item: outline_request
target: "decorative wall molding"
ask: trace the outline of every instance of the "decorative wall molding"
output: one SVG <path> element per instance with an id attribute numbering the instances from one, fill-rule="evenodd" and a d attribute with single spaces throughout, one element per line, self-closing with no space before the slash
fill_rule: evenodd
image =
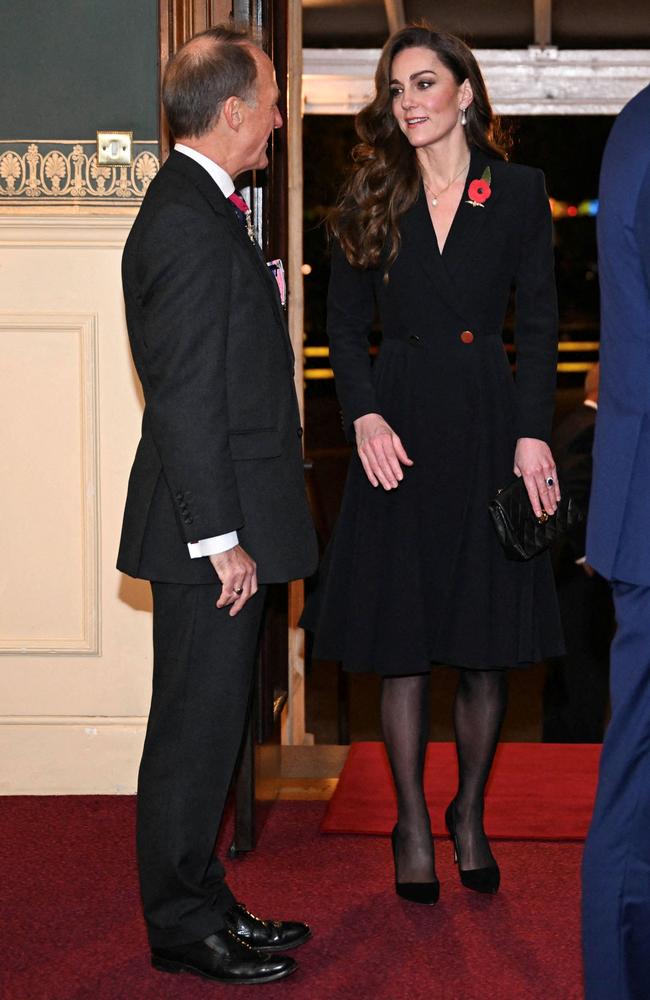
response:
<path id="1" fill-rule="evenodd" d="M 75 212 L 48 214 L 47 208 L 38 203 L 34 212 L 26 213 L 8 210 L 3 214 L 4 205 L 0 200 L 0 248 L 5 250 L 94 249 L 100 250 L 113 249 L 122 251 L 133 221 L 136 206 L 121 206 L 119 212 L 115 208 L 111 215 L 80 215 Z"/>
<path id="2" fill-rule="evenodd" d="M 156 141 L 134 142 L 134 159 L 130 166 L 98 166 L 95 140 L 5 140 L 0 143 L 0 212 L 5 205 L 39 207 L 56 205 L 94 207 L 136 205 L 140 203 L 149 185 L 159 168 L 158 145 Z"/>
<path id="3" fill-rule="evenodd" d="M 83 727 L 90 735 L 94 735 L 94 731 L 99 727 L 106 727 L 123 726 L 137 728 L 146 727 L 148 717 L 144 715 L 134 716 L 103 716 L 97 715 L 89 716 L 33 715 L 22 715 L 18 716 L 2 715 L 0 719 L 0 726 L 34 726 Z"/>
<path id="4" fill-rule="evenodd" d="M 533 46 L 526 50 L 491 49 L 475 50 L 475 55 L 483 72 L 493 106 L 497 114 L 510 115 L 616 115 L 627 102 L 650 81 L 650 50 L 562 50 L 552 47 L 542 49 Z M 303 108 L 305 114 L 354 114 L 374 96 L 374 73 L 381 51 L 377 49 L 304 49 Z"/>
<path id="5" fill-rule="evenodd" d="M 29 634 L 0 634 L 0 654 L 20 655 L 74 654 L 91 655 L 100 653 L 99 515 L 98 417 L 97 318 L 96 314 L 36 313 L 0 313 L 0 336 L 17 333 L 47 338 L 50 333 L 70 334 L 78 360 L 78 390 L 80 437 L 79 445 L 80 481 L 76 484 L 70 482 L 70 489 L 78 488 L 81 506 L 80 543 L 81 559 L 78 591 L 81 608 L 80 630 L 75 634 L 70 630 L 55 634 L 39 633 L 37 628 Z M 38 621 L 38 603 L 34 602 L 34 619 Z M 48 572 L 52 573 L 55 567 L 49 566 Z"/>

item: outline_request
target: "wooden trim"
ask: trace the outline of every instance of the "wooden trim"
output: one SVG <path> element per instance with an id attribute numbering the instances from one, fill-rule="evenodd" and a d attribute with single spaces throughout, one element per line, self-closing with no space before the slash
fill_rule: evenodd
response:
<path id="1" fill-rule="evenodd" d="M 534 0 L 534 35 L 535 45 L 540 47 L 545 48 L 551 45 L 552 35 L 552 0 Z"/>
<path id="2" fill-rule="evenodd" d="M 268 259 L 280 258 L 287 263 L 289 259 L 288 230 L 289 209 L 288 196 L 288 163 L 290 139 L 289 110 L 288 26 L 287 4 L 267 2 L 264 14 L 264 48 L 273 62 L 280 91 L 279 109 L 284 123 L 282 128 L 273 132 L 270 140 L 269 163 L 266 173 L 266 181 L 263 186 L 263 230 L 265 238 L 265 251 Z M 288 274 L 288 289 L 291 296 L 291 279 Z"/>
<path id="3" fill-rule="evenodd" d="M 302 141 L 302 5 L 300 0 L 288 0 L 286 34 L 288 42 L 286 82 L 287 106 L 285 129 L 288 152 L 288 208 L 288 321 L 295 357 L 295 370 L 296 386 L 302 421 L 304 417 L 303 343 L 304 303 L 302 266 L 303 260 L 303 164 Z M 304 602 L 304 586 L 302 581 L 294 581 L 289 586 L 288 626 L 289 630 L 289 695 L 286 722 L 283 728 L 283 743 L 298 745 L 314 743 L 314 737 L 306 732 L 304 631 L 298 625 Z"/>
<path id="4" fill-rule="evenodd" d="M 304 418 L 303 361 L 304 299 L 302 266 L 303 262 L 303 174 L 302 123 L 302 8 L 299 0 L 289 0 L 288 11 L 290 16 L 288 32 L 289 46 L 288 60 L 289 70 L 286 77 L 287 107 L 285 128 L 288 152 L 288 245 L 287 249 L 289 298 L 288 303 L 288 323 L 296 362 L 295 377 L 302 422 Z"/>
<path id="5" fill-rule="evenodd" d="M 384 4 L 385 8 L 389 31 L 390 35 L 404 27 L 406 23 L 404 4 L 403 0 L 384 0 Z"/>

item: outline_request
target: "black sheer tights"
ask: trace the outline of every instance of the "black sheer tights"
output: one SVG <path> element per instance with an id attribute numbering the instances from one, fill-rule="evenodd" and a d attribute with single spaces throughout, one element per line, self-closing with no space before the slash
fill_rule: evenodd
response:
<path id="1" fill-rule="evenodd" d="M 396 878 L 401 882 L 431 882 L 435 877 L 433 845 L 429 818 L 423 787 L 424 760 L 429 731 L 430 673 L 397 677 L 383 677 L 381 697 L 381 719 L 384 738 L 390 762 L 397 794 L 398 816 Z"/>
<path id="2" fill-rule="evenodd" d="M 483 829 L 483 812 L 485 788 L 494 757 L 507 704 L 507 680 L 505 670 L 489 670 L 461 670 L 454 705 L 454 724 L 458 762 L 459 782 L 455 802 L 456 829 L 460 851 L 459 864 L 465 870 L 485 867 L 495 862 Z"/>
<path id="3" fill-rule="evenodd" d="M 430 673 L 406 676 L 385 677 L 382 682 L 381 705 L 382 729 L 396 788 L 398 805 L 397 878 L 403 882 L 428 882 L 434 878 L 434 855 L 429 816 L 423 790 L 424 761 L 429 731 Z M 456 827 L 460 850 L 460 866 L 464 869 L 480 868 L 492 864 L 493 858 L 483 828 L 483 805 L 485 788 L 496 748 L 507 702 L 507 687 L 505 670 L 461 670 L 454 705 L 454 717 L 459 773 L 459 785 L 455 800 Z"/>

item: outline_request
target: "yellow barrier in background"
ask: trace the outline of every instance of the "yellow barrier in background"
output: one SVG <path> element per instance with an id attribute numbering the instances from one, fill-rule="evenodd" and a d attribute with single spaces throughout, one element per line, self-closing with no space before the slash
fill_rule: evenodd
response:
<path id="1" fill-rule="evenodd" d="M 599 351 L 599 341 L 561 341 L 558 346 L 559 353 L 576 352 L 593 353 Z M 557 372 L 587 372 L 596 363 L 596 359 L 588 361 L 559 361 L 557 365 Z M 331 368 L 319 367 L 309 368 L 305 366 L 304 373 L 305 380 L 329 380 L 334 378 L 334 374 Z M 306 362 L 313 358 L 329 358 L 329 347 L 324 346 L 308 346 L 304 348 L 303 356 Z M 505 349 L 510 354 L 514 353 L 516 349 L 514 344 L 505 344 Z M 369 353 L 373 354 L 377 353 L 377 348 L 371 348 Z"/>

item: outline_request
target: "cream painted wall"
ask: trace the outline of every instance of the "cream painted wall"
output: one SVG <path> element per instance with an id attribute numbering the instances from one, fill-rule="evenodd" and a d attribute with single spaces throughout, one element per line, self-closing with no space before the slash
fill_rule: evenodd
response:
<path id="1" fill-rule="evenodd" d="M 127 478 L 139 434 L 141 401 L 129 354 L 120 283 L 120 257 L 134 212 L 112 215 L 0 215 L 0 666 L 0 793 L 133 792 L 149 700 L 151 661 L 149 585 L 122 577 L 114 568 Z"/>

